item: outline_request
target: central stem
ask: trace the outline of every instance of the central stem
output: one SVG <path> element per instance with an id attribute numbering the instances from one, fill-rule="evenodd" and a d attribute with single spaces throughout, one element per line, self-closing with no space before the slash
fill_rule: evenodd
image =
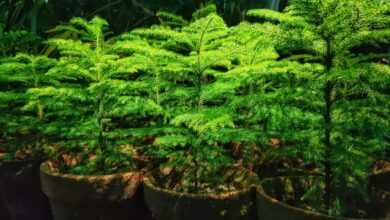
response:
<path id="1" fill-rule="evenodd" d="M 325 149 L 324 156 L 325 178 L 325 205 L 328 210 L 329 210 L 331 205 L 332 185 L 332 177 L 333 175 L 331 159 L 332 161 L 332 146 L 331 142 L 332 118 L 332 102 L 331 98 L 333 89 L 331 83 L 327 82 L 324 93 L 325 105 L 324 119 L 325 125 L 325 134 L 324 141 Z"/>
<path id="2" fill-rule="evenodd" d="M 195 70 L 195 77 L 194 81 L 196 89 L 196 104 L 195 109 L 196 107 L 197 112 L 199 112 L 202 106 L 202 82 L 203 74 L 206 69 L 202 67 L 201 58 L 202 47 L 205 36 L 208 29 L 210 25 L 213 20 L 211 17 L 201 33 L 197 47 L 196 52 L 197 57 Z M 198 141 L 200 140 L 200 135 L 198 131 L 192 131 L 194 132 L 194 136 L 197 140 L 192 144 L 193 146 L 192 153 L 194 157 L 193 161 L 194 163 L 195 170 L 194 181 L 194 188 L 197 193 L 199 189 L 200 176 L 199 173 L 200 168 L 199 159 L 199 155 L 198 148 L 202 147 L 202 141 Z"/>
<path id="3" fill-rule="evenodd" d="M 31 61 L 32 71 L 34 78 L 34 88 L 39 88 L 40 84 L 40 80 L 39 76 L 37 72 L 36 64 L 36 60 L 33 58 Z M 38 117 L 39 121 L 42 121 L 44 117 L 44 107 L 40 99 L 41 98 L 37 98 L 37 119 Z M 38 150 L 39 149 L 41 144 L 42 138 L 40 131 L 39 133 L 38 131 L 36 137 L 35 146 Z"/>
<path id="4" fill-rule="evenodd" d="M 104 123 L 103 119 L 104 109 L 103 96 L 104 95 L 100 94 L 98 96 L 98 105 L 97 120 L 99 128 L 98 141 L 98 145 L 101 149 L 104 145 L 104 133 L 103 135 L 104 129 Z"/>
<path id="5" fill-rule="evenodd" d="M 196 97 L 196 107 L 197 111 L 199 111 L 202 105 L 201 95 L 202 93 L 202 80 L 201 59 L 201 45 L 203 37 L 203 33 L 197 50 L 197 66 L 195 75 Z M 198 193 L 199 187 L 199 164 L 197 159 L 198 155 L 197 147 L 198 149 L 198 141 L 194 141 L 196 142 L 194 145 L 192 153 L 193 153 L 193 160 L 195 169 L 194 180 L 194 191 Z M 199 133 L 195 131 L 194 136 L 198 137 Z"/>
<path id="6" fill-rule="evenodd" d="M 332 156 L 333 152 L 332 151 L 331 135 L 332 129 L 332 107 L 333 103 L 332 96 L 334 87 L 332 81 L 327 81 L 324 88 L 324 94 L 325 108 L 323 117 L 325 126 L 324 137 L 324 144 L 325 148 L 324 153 L 324 158 L 325 180 L 325 193 L 324 197 L 326 209 L 329 211 L 331 206 L 331 199 L 333 191 L 332 187 L 333 181 Z M 326 75 L 331 71 L 333 61 L 332 50 L 331 46 L 332 44 L 331 40 L 327 37 L 326 42 L 325 67 Z"/>
<path id="7" fill-rule="evenodd" d="M 37 116 L 39 120 L 43 120 L 44 114 L 44 109 L 40 99 L 38 97 L 37 104 Z M 39 77 L 36 71 L 36 65 L 34 60 L 32 63 L 32 70 L 34 77 L 34 86 L 35 88 L 39 88 Z"/>
<path id="8" fill-rule="evenodd" d="M 104 105 L 104 91 L 98 91 L 97 98 L 97 103 L 98 107 L 97 112 L 97 121 L 99 130 L 98 133 L 98 147 L 103 148 L 105 143 L 104 136 L 104 119 L 103 121 L 104 115 L 104 110 L 105 112 Z M 97 81 L 98 83 L 102 82 L 103 78 L 102 73 L 100 62 L 100 56 L 102 48 L 102 34 L 103 33 L 99 32 L 96 37 L 96 61 Z"/>

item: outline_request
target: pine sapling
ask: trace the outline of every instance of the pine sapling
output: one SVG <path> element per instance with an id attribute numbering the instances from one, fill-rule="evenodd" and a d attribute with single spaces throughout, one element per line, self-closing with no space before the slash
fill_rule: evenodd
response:
<path id="1" fill-rule="evenodd" d="M 45 75 L 54 64 L 54 61 L 44 56 L 38 56 L 23 54 L 19 54 L 14 57 L 3 59 L 0 65 L 0 80 L 2 85 L 2 89 L 0 93 L 1 101 L 1 107 L 3 114 L 1 118 L 1 122 L 2 132 L 1 136 L 9 147 L 6 151 L 8 154 L 8 159 L 24 159 L 19 157 L 33 158 L 39 156 L 42 152 L 45 138 L 42 133 L 42 129 L 47 119 L 45 116 L 45 106 L 39 98 L 29 101 L 31 97 L 28 91 L 32 89 L 38 89 L 52 83 L 50 79 Z"/>

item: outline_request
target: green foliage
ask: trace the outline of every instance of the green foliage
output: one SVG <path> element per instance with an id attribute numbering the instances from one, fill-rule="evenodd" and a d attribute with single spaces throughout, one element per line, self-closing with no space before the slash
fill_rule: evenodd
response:
<path id="1" fill-rule="evenodd" d="M 89 21 L 79 18 L 72 19 L 69 24 L 60 25 L 50 31 L 59 37 L 47 40 L 47 52 L 58 59 L 53 60 L 46 57 L 20 54 L 14 57 L 9 55 L 29 48 L 15 46 L 15 42 L 32 41 L 28 32 L 7 32 L 0 30 L 2 56 L 7 57 L 0 61 L 0 111 L 1 143 L 6 142 L 9 160 L 21 150 L 39 152 L 43 144 L 47 153 L 60 172 L 80 174 L 107 174 L 137 168 L 133 158 L 138 151 L 146 151 L 151 158 L 149 166 L 158 184 L 164 188 L 193 193 L 222 192 L 238 189 L 244 185 L 243 177 L 249 169 L 265 176 L 267 163 L 277 166 L 280 161 L 283 166 L 271 174 L 299 173 L 320 175 L 302 198 L 303 203 L 319 200 L 316 196 L 325 194 L 323 201 L 312 205 L 314 209 L 332 214 L 362 217 L 358 208 L 350 207 L 351 198 L 367 203 L 366 186 L 371 165 L 378 160 L 389 160 L 389 135 L 388 131 L 390 114 L 389 85 L 390 80 L 389 55 L 389 5 L 387 1 L 339 0 L 293 0 L 284 13 L 263 9 L 249 10 L 246 16 L 247 20 L 230 28 L 219 14 L 221 4 L 228 5 L 228 1 L 215 1 L 216 5 L 199 1 L 200 10 L 194 13 L 190 23 L 187 16 L 183 17 L 169 13 L 164 6 L 155 17 L 160 23 L 149 28 L 139 28 L 112 38 L 106 21 L 97 16 Z M 153 16 L 148 8 L 133 1 L 136 7 Z M 240 4 L 236 1 L 231 1 L 233 13 Z M 31 144 L 18 144 L 16 140 L 25 140 Z M 229 7 L 225 7 L 222 12 L 226 17 Z"/>
<path id="2" fill-rule="evenodd" d="M 165 111 L 169 122 L 162 135 L 158 136 L 153 146 L 148 152 L 155 157 L 167 161 L 160 166 L 161 170 L 173 168 L 175 170 L 165 176 L 160 174 L 156 177 L 161 179 L 161 183 L 165 187 L 180 191 L 191 192 L 224 191 L 231 188 L 234 181 L 228 180 L 231 176 L 222 174 L 232 168 L 233 162 L 231 157 L 223 146 L 231 141 L 235 126 L 231 109 L 226 103 L 229 96 L 228 90 L 235 87 L 234 83 L 224 80 L 221 75 L 230 69 L 233 52 L 238 49 L 234 47 L 234 42 L 228 44 L 229 29 L 221 18 L 213 13 L 201 17 L 199 12 L 192 23 L 181 28 L 170 29 L 164 25 L 156 26 L 150 29 L 140 29 L 132 31 L 128 37 L 140 37 L 149 43 L 144 46 L 154 58 L 151 63 L 154 67 L 153 71 L 158 73 L 161 90 L 159 102 Z"/>
<path id="3" fill-rule="evenodd" d="M 29 53 L 34 52 L 35 46 L 39 44 L 40 40 L 37 36 L 27 31 L 21 30 L 19 30 L 5 31 L 4 25 L 0 23 L 0 57 L 4 57 L 13 56 L 17 54 L 18 53 Z"/>
<path id="4" fill-rule="evenodd" d="M 165 26 L 174 27 L 172 28 L 178 27 L 182 27 L 187 24 L 187 21 L 183 18 L 174 14 L 172 14 L 168 12 L 161 11 L 156 14 L 157 18 L 158 17 L 161 24 L 161 25 Z"/>
<path id="5" fill-rule="evenodd" d="M 61 56 L 57 64 L 47 75 L 57 80 L 60 86 L 32 90 L 31 93 L 37 97 L 41 97 L 47 102 L 48 110 L 54 119 L 46 125 L 46 134 L 60 137 L 63 141 L 57 151 L 63 151 L 73 153 L 78 152 L 83 155 L 76 165 L 64 166 L 62 172 L 70 172 L 79 174 L 106 173 L 118 172 L 134 167 L 131 156 L 121 150 L 120 146 L 129 142 L 129 137 L 140 135 L 138 130 L 153 124 L 163 113 L 162 108 L 147 95 L 153 89 L 153 82 L 143 80 L 138 74 L 146 64 L 139 63 L 139 57 L 126 57 L 120 56 L 120 51 L 116 51 L 117 46 L 109 41 L 105 40 L 107 24 L 105 20 L 96 17 L 89 22 L 79 18 L 72 19 L 69 25 L 80 30 L 80 40 L 50 39 L 47 44 L 55 47 L 59 52 Z"/>
<path id="6" fill-rule="evenodd" d="M 387 49 L 389 45 L 389 19 L 385 12 L 388 7 L 388 3 L 381 1 L 336 1 L 299 0 L 291 2 L 285 14 L 263 10 L 251 11 L 249 15 L 253 17 L 252 21 L 268 22 L 273 24 L 277 24 L 280 29 L 274 33 L 275 47 L 280 56 L 278 64 L 289 61 L 282 66 L 286 68 L 291 61 L 301 62 L 288 71 L 289 75 L 299 70 L 298 66 L 323 66 L 306 71 L 300 71 L 293 77 L 294 81 L 289 80 L 291 85 L 295 88 L 275 98 L 283 102 L 282 109 L 288 109 L 291 104 L 300 110 L 294 114 L 295 111 L 287 110 L 287 114 L 280 118 L 276 123 L 283 123 L 296 121 L 305 126 L 295 125 L 287 131 L 276 132 L 285 136 L 297 128 L 305 134 L 297 140 L 290 136 L 295 144 L 299 141 L 310 140 L 304 144 L 310 148 L 300 148 L 293 150 L 305 158 L 305 162 L 314 162 L 321 169 L 324 176 L 323 187 L 325 187 L 325 206 L 318 209 L 326 209 L 330 214 L 356 216 L 346 202 L 352 194 L 356 198 L 368 198 L 364 189 L 371 165 L 377 160 L 386 159 L 389 145 L 386 129 L 389 125 L 389 96 L 388 92 L 389 82 L 388 54 Z M 278 87 L 279 92 L 288 89 L 286 85 Z M 276 83 L 275 77 L 270 83 Z M 345 191 L 352 192 L 346 196 Z M 273 98 L 271 103 L 277 103 Z M 272 119 L 276 114 L 271 114 Z M 292 113 L 292 117 L 287 116 Z"/>
<path id="7" fill-rule="evenodd" d="M 281 31 L 280 23 L 266 22 L 260 23 L 251 19 L 252 23 L 244 22 L 230 29 L 230 35 L 224 43 L 233 43 L 241 49 L 233 54 L 233 65 L 229 71 L 221 76 L 225 81 L 234 86 L 224 91 L 229 97 L 228 104 L 234 113 L 233 119 L 236 126 L 234 130 L 234 143 L 240 143 L 242 161 L 247 167 L 260 166 L 265 166 L 267 161 L 277 164 L 277 162 L 286 159 L 293 160 L 300 158 L 305 161 L 305 165 L 319 159 L 321 152 L 317 146 L 320 142 L 321 118 L 320 113 L 321 101 L 317 93 L 311 91 L 315 86 L 311 83 L 319 73 L 323 71 L 322 65 L 298 63 L 295 59 L 279 61 L 283 58 L 278 54 L 279 38 Z M 249 13 L 266 14 L 271 13 L 273 17 L 278 16 L 290 21 L 287 15 L 276 14 L 267 10 L 256 10 Z M 268 171 L 260 168 L 260 175 Z M 266 157 L 266 162 L 261 158 Z"/>
<path id="8" fill-rule="evenodd" d="M 209 4 L 205 6 L 196 11 L 192 14 L 192 18 L 196 20 L 197 19 L 203 18 L 206 17 L 211 14 L 216 14 L 217 12 L 217 8 L 215 4 Z"/>
<path id="9" fill-rule="evenodd" d="M 19 54 L 14 57 L 7 58 L 0 61 L 0 109 L 2 113 L 0 120 L 1 133 L 0 138 L 5 141 L 5 150 L 8 155 L 8 159 L 22 159 L 25 157 L 33 157 L 42 152 L 41 141 L 41 133 L 46 119 L 45 110 L 46 107 L 39 98 L 33 99 L 29 102 L 29 94 L 26 90 L 33 89 L 38 89 L 52 83 L 45 75 L 54 64 L 54 61 L 44 56 L 36 56 L 24 54 Z"/>
<path id="10" fill-rule="evenodd" d="M 189 20 L 195 11 L 208 5 L 215 4 L 219 14 L 226 20 L 229 25 L 233 25 L 238 23 L 243 20 L 245 12 L 252 8 L 259 8 L 266 5 L 266 0 L 259 1 L 257 0 L 170 0 L 166 1 L 152 0 L 118 0 L 114 1 L 108 0 L 84 0 L 80 1 L 66 0 L 60 2 L 52 0 L 27 1 L 25 0 L 0 1 L 0 22 L 5 24 L 7 29 L 16 27 L 25 29 L 35 33 L 45 35 L 44 33 L 61 23 L 66 22 L 73 17 L 81 17 L 90 18 L 97 15 L 107 20 L 111 25 L 111 29 L 118 34 L 133 28 L 142 27 L 146 27 L 159 22 L 160 15 L 159 11 L 174 13 L 183 17 Z"/>

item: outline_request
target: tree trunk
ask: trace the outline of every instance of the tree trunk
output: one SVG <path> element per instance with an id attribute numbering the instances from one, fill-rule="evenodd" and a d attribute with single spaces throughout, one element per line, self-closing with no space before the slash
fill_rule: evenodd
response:
<path id="1" fill-rule="evenodd" d="M 332 188 L 333 177 L 332 162 L 332 150 L 333 152 L 331 140 L 332 124 L 332 108 L 333 102 L 332 98 L 333 90 L 333 84 L 331 81 L 327 81 L 324 88 L 324 98 L 325 104 L 324 115 L 323 115 L 325 127 L 324 136 L 324 146 L 325 148 L 324 153 L 324 157 L 323 162 L 324 160 L 325 178 L 325 193 L 324 197 L 326 209 L 329 210 L 331 206 Z M 331 49 L 332 41 L 328 38 L 326 38 L 326 42 L 325 67 L 325 74 L 329 74 L 330 70 L 331 70 L 333 61 L 332 48 Z"/>
<path id="2" fill-rule="evenodd" d="M 325 196 L 324 198 L 326 207 L 329 211 L 329 209 L 331 205 L 332 183 L 332 162 L 331 164 L 332 156 L 331 134 L 332 118 L 331 112 L 332 104 L 331 98 L 332 92 L 332 85 L 328 82 L 327 82 L 324 93 L 325 105 L 326 105 L 324 114 L 325 132 L 324 143 L 325 149 L 324 156 L 325 178 Z"/>

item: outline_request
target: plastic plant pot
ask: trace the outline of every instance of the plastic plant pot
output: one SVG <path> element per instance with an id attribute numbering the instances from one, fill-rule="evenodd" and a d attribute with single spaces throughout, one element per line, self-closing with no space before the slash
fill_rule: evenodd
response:
<path id="1" fill-rule="evenodd" d="M 180 193 L 160 188 L 156 186 L 147 178 L 144 178 L 144 197 L 149 208 L 153 214 L 153 217 L 157 220 L 227 220 L 255 220 L 254 199 L 254 191 L 251 189 L 245 189 L 241 191 L 218 194 L 198 194 Z"/>
<path id="2" fill-rule="evenodd" d="M 141 188 L 142 174 L 139 172 L 131 172 L 108 175 L 96 176 L 85 176 L 55 173 L 51 172 L 47 163 L 41 164 L 41 178 L 43 191 L 49 198 L 52 209 L 54 220 L 112 220 L 147 219 L 147 210 L 141 198 L 142 193 Z"/>
<path id="3" fill-rule="evenodd" d="M 1 200 L 0 198 L 0 219 L 5 220 L 10 220 L 9 218 L 8 211 L 5 206 L 5 205 Z M 0 197 L 1 199 L 1 194 Z"/>
<path id="4" fill-rule="evenodd" d="M 50 206 L 47 198 L 41 190 L 41 185 L 39 175 L 39 169 L 40 161 L 27 160 L 25 161 L 12 161 L 2 162 L 0 165 L 0 195 L 10 220 L 48 220 L 52 219 L 51 215 Z"/>
<path id="5" fill-rule="evenodd" d="M 284 202 L 280 201 L 273 197 L 269 193 L 269 187 L 273 187 L 277 185 L 276 183 L 274 184 L 269 184 L 261 186 L 256 189 L 256 204 L 257 220 L 319 220 L 380 220 L 384 220 L 388 218 L 369 218 L 371 219 L 363 218 L 350 218 L 330 216 L 328 215 L 292 206 Z M 278 179 L 279 178 L 272 178 L 270 181 Z"/>

